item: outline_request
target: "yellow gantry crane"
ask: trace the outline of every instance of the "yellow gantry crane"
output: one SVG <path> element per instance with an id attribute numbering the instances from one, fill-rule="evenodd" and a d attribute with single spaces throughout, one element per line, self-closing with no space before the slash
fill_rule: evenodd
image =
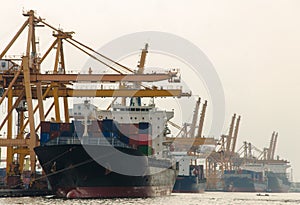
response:
<path id="1" fill-rule="evenodd" d="M 198 98 L 198 99 L 195 106 L 194 111 L 192 122 L 188 131 L 187 128 L 187 123 L 182 127 L 178 125 L 171 121 L 168 121 L 168 123 L 179 130 L 179 132 L 176 137 L 167 137 L 167 141 L 172 142 L 177 149 L 188 152 L 188 153 L 195 154 L 200 145 L 211 145 L 215 146 L 217 141 L 213 138 L 205 137 L 202 136 L 202 132 L 204 123 L 206 109 L 207 105 L 207 101 L 203 104 L 200 116 L 198 130 L 197 134 L 195 136 L 196 130 L 196 126 L 198 119 L 199 110 L 200 106 L 201 98 Z"/>
<path id="2" fill-rule="evenodd" d="M 225 170 L 231 170 L 237 166 L 236 162 L 239 157 L 238 153 L 235 152 L 236 143 L 240 124 L 241 116 L 236 119 L 236 113 L 232 117 L 230 125 L 228 135 L 222 135 L 218 143 L 219 147 L 217 150 L 210 153 L 206 160 L 206 172 L 207 184 L 207 188 L 215 190 L 222 185 L 221 177 Z"/>
<path id="3" fill-rule="evenodd" d="M 36 16 L 33 9 L 23 14 L 27 19 L 12 39 L 0 54 L 0 105 L 4 106 L 4 100 L 6 99 L 7 108 L 6 115 L 3 119 L 1 117 L 0 128 L 1 133 L 6 127 L 6 134 L 5 139 L 0 139 L 0 146 L 7 146 L 7 174 L 12 173 L 13 156 L 17 153 L 18 157 L 19 171 L 22 171 L 25 156 L 29 155 L 31 172 L 34 173 L 36 169 L 36 157 L 33 148 L 39 144 L 39 139 L 37 133 L 40 126 L 40 121 L 44 121 L 51 111 L 55 111 L 55 121 L 60 123 L 63 119 L 67 122 L 69 121 L 68 104 L 68 97 L 173 97 L 190 96 L 192 93 L 183 93 L 181 89 L 166 89 L 154 87 L 146 87 L 142 89 L 140 86 L 130 89 L 123 87 L 116 89 L 75 89 L 72 83 L 85 82 L 112 83 L 135 83 L 139 86 L 143 82 L 153 82 L 167 80 L 170 82 L 178 82 L 178 73 L 174 70 L 162 73 L 148 74 L 143 73 L 147 46 L 139 64 L 139 71 L 135 72 L 131 69 L 107 57 L 78 41 L 73 38 L 74 32 L 65 32 L 52 26 L 40 17 Z M 68 43 L 102 64 L 113 70 L 115 74 L 92 74 L 91 70 L 86 74 L 68 74 L 65 62 L 64 48 L 63 43 Z M 48 27 L 53 31 L 54 40 L 51 45 L 41 56 L 37 54 L 36 28 L 41 26 Z M 8 51 L 26 28 L 28 28 L 25 54 L 19 59 L 12 59 L 5 57 Z M 53 72 L 47 73 L 41 73 L 43 62 L 49 55 L 49 53 L 55 49 L 55 58 L 53 68 Z M 18 129 L 16 135 L 13 134 L 13 122 L 18 122 Z M 44 103 L 45 99 L 53 99 L 52 105 L 48 106 Z M 13 119 L 13 114 L 14 108 L 18 113 L 18 119 Z M 35 118 L 38 112 L 39 123 L 36 123 Z M 61 107 L 64 111 L 64 117 L 61 116 Z M 63 104 L 59 104 L 59 99 L 63 99 Z M 29 128 L 29 132 L 25 135 L 25 130 Z"/>

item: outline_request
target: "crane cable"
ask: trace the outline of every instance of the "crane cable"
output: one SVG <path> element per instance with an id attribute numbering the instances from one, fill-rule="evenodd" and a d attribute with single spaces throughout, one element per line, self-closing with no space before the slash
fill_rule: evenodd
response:
<path id="1" fill-rule="evenodd" d="M 85 48 L 99 55 L 103 58 L 123 68 L 132 73 L 134 73 L 134 71 L 119 63 L 111 59 L 96 51 L 80 42 L 72 38 L 69 39 L 71 40 Z M 47 23 L 40 17 L 39 18 L 35 17 L 36 20 L 42 23 L 50 28 L 55 31 L 59 33 L 64 33 L 62 34 L 68 35 L 67 33 L 55 28 L 56 27 L 54 27 Z M 105 65 L 119 73 L 121 73 L 120 71 L 116 71 L 118 69 L 116 69 L 111 66 L 110 66 L 102 61 L 98 59 L 98 61 L 104 64 Z M 92 57 L 92 56 L 82 49 L 79 50 L 81 50 L 87 54 Z M 74 43 L 72 43 L 66 39 L 64 39 L 68 42 L 74 45 Z M 92 58 L 96 59 L 98 58 L 94 57 Z M 75 47 L 79 48 L 78 46 Z"/>

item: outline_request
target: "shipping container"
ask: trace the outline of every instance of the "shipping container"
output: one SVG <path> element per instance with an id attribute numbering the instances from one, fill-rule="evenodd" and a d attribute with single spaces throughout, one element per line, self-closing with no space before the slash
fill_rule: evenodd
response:
<path id="1" fill-rule="evenodd" d="M 50 129 L 51 133 L 53 131 L 59 131 L 60 129 L 60 123 L 56 123 L 52 122 L 50 124 Z"/>
<path id="2" fill-rule="evenodd" d="M 42 133 L 41 134 L 40 143 L 43 144 L 49 141 L 50 139 L 50 133 L 44 132 Z"/>
<path id="3" fill-rule="evenodd" d="M 50 138 L 51 140 L 56 138 L 60 136 L 60 131 L 52 131 L 50 134 Z"/>
<path id="4" fill-rule="evenodd" d="M 118 124 L 118 127 L 117 127 L 120 133 L 124 134 L 122 135 L 126 135 L 130 134 L 129 129 L 129 125 L 127 124 Z"/>
<path id="5" fill-rule="evenodd" d="M 74 125 L 74 128 L 75 130 L 78 129 L 76 130 L 80 129 L 80 130 L 84 129 L 84 126 L 81 121 L 73 121 Z"/>
<path id="6" fill-rule="evenodd" d="M 138 124 L 129 124 L 129 134 L 131 135 L 135 135 L 139 134 L 139 129 Z"/>
<path id="7" fill-rule="evenodd" d="M 103 132 L 109 132 L 113 130 L 113 121 L 114 120 L 106 119 L 102 121 L 102 126 Z"/>
<path id="8" fill-rule="evenodd" d="M 103 125 L 102 120 L 100 121 L 101 120 L 97 120 L 97 123 L 100 130 L 104 129 L 103 128 Z"/>
<path id="9" fill-rule="evenodd" d="M 147 122 L 140 122 L 139 125 L 139 133 L 142 134 L 151 134 L 152 132 L 151 128 L 151 124 L 150 124 Z"/>
<path id="10" fill-rule="evenodd" d="M 71 131 L 71 123 L 60 123 L 60 131 L 69 131 L 67 132 Z"/>
<path id="11" fill-rule="evenodd" d="M 129 144 L 129 138 L 125 135 L 120 135 L 119 138 L 120 141 L 126 144 Z"/>
<path id="12" fill-rule="evenodd" d="M 138 146 L 139 145 L 139 141 L 131 138 L 129 138 L 129 145 L 134 145 Z"/>
<path id="13" fill-rule="evenodd" d="M 97 132 L 93 132 L 93 136 L 99 138 L 103 136 L 101 131 Z"/>
<path id="14" fill-rule="evenodd" d="M 51 129 L 50 127 L 51 123 L 47 121 L 42 121 L 41 124 L 41 132 L 46 132 L 50 133 Z"/>
<path id="15" fill-rule="evenodd" d="M 139 145 L 138 148 L 138 150 L 142 152 L 144 154 L 148 156 L 152 155 L 153 154 L 152 150 L 153 151 L 151 147 L 146 145 Z"/>
<path id="16" fill-rule="evenodd" d="M 61 137 L 72 137 L 73 136 L 73 132 L 69 131 L 61 131 L 61 135 L 60 133 Z"/>
<path id="17" fill-rule="evenodd" d="M 88 130 L 92 132 L 99 132 L 100 131 L 100 127 L 99 126 L 98 121 L 94 120 L 96 121 L 91 121 L 91 123 L 88 127 Z"/>
<path id="18" fill-rule="evenodd" d="M 147 134 L 139 134 L 139 144 L 142 145 L 148 145 L 149 141 L 149 135 Z"/>
<path id="19" fill-rule="evenodd" d="M 111 137 L 111 132 L 107 131 L 103 131 L 102 133 L 104 137 L 108 138 Z"/>

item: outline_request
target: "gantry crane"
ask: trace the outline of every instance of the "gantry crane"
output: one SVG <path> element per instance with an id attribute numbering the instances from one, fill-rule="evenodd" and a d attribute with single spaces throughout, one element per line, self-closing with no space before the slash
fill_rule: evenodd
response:
<path id="1" fill-rule="evenodd" d="M 210 153 L 206 160 L 206 171 L 207 185 L 208 189 L 213 189 L 215 190 L 218 186 L 221 182 L 222 184 L 221 177 L 225 170 L 231 170 L 235 168 L 239 165 L 238 158 L 239 160 L 239 154 L 235 152 L 235 150 L 237 139 L 239 128 L 241 116 L 238 117 L 236 121 L 236 113 L 232 117 L 231 122 L 229 127 L 229 131 L 227 135 L 222 135 L 218 143 L 217 150 Z"/>
<path id="2" fill-rule="evenodd" d="M 171 121 L 168 121 L 168 123 L 179 130 L 179 132 L 176 137 L 167 137 L 167 141 L 173 143 L 177 150 L 185 151 L 191 154 L 195 154 L 201 145 L 211 145 L 215 146 L 217 141 L 213 138 L 207 137 L 202 137 L 202 133 L 205 115 L 207 105 L 207 101 L 205 99 L 205 102 L 202 107 L 199 123 L 197 135 L 195 135 L 195 133 L 197 121 L 201 99 L 200 97 L 199 97 L 195 105 L 192 122 L 188 131 L 187 124 L 186 122 L 182 127 L 178 125 Z"/>
<path id="3" fill-rule="evenodd" d="M 274 131 L 272 134 L 270 142 L 269 148 L 264 148 L 263 150 L 259 149 L 251 143 L 245 141 L 238 151 L 240 158 L 235 159 L 235 163 L 240 167 L 246 166 L 249 164 L 256 164 L 261 166 L 265 166 L 267 171 L 269 166 L 280 165 L 282 170 L 286 169 L 290 167 L 289 162 L 286 160 L 280 159 L 278 155 L 276 159 L 275 160 L 274 155 L 274 154 L 278 136 L 278 133 Z"/>
<path id="4" fill-rule="evenodd" d="M 178 82 L 178 74 L 176 70 L 171 70 L 167 72 L 151 74 L 143 74 L 142 70 L 144 66 L 144 62 L 140 61 L 140 70 L 136 73 L 131 69 L 107 57 L 78 41 L 73 38 L 74 32 L 65 32 L 52 26 L 40 17 L 36 16 L 33 9 L 23 14 L 27 19 L 12 39 L 0 54 L 1 69 L 0 72 L 0 91 L 1 95 L 0 102 L 2 106 L 5 99 L 7 103 L 6 117 L 1 121 L 0 132 L 6 127 L 7 130 L 5 139 L 0 139 L 0 146 L 7 146 L 7 174 L 12 172 L 10 165 L 13 164 L 13 158 L 14 154 L 18 155 L 19 170 L 22 171 L 25 156 L 30 155 L 30 164 L 31 172 L 34 173 L 36 169 L 36 157 L 33 148 L 39 144 L 39 139 L 36 133 L 40 126 L 40 121 L 44 121 L 54 108 L 55 114 L 54 120 L 57 122 L 69 121 L 68 104 L 68 97 L 173 97 L 190 96 L 192 93 L 183 93 L 181 89 L 166 89 L 154 87 L 147 87 L 142 89 L 139 87 L 128 89 L 122 87 L 119 89 L 77 89 L 73 87 L 73 83 L 84 82 L 113 83 L 111 82 L 122 83 L 130 82 L 141 85 L 141 82 L 151 82 L 167 80 L 170 82 Z M 111 74 L 93 74 L 90 69 L 88 74 L 68 74 L 65 62 L 64 49 L 63 43 L 68 43 L 97 61 L 103 64 L 115 72 Z M 37 52 L 36 29 L 39 25 L 52 29 L 54 40 L 49 48 L 40 56 Z M 19 59 L 12 59 L 4 57 L 26 27 L 28 31 L 25 54 Z M 44 61 L 54 49 L 56 50 L 53 71 L 48 73 L 42 73 L 42 66 Z M 18 120 L 18 129 L 16 135 L 13 134 L 13 122 Z M 13 119 L 13 110 L 16 109 L 19 116 L 17 120 Z M 49 106 L 44 103 L 45 99 L 53 99 L 53 103 Z M 64 119 L 61 115 L 61 108 L 60 99 L 63 100 Z M 38 112 L 39 123 L 35 123 L 36 112 Z M 25 128 L 29 128 L 29 133 L 25 134 Z"/>

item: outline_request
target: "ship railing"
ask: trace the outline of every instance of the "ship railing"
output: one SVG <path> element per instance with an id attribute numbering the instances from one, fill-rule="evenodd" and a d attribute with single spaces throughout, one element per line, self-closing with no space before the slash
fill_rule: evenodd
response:
<path id="1" fill-rule="evenodd" d="M 243 178 L 250 178 L 251 180 L 251 177 L 252 179 L 251 174 L 224 174 L 223 177 L 224 178 L 236 177 Z"/>
<path id="2" fill-rule="evenodd" d="M 130 147 L 117 139 L 113 138 L 94 137 L 84 137 L 80 138 L 70 137 L 58 137 L 46 143 L 46 145 L 55 145 L 74 144 L 93 145 L 112 146 L 127 148 Z"/>
<path id="3" fill-rule="evenodd" d="M 169 160 L 161 160 L 163 159 L 157 160 L 159 159 L 149 157 L 148 159 L 149 165 L 156 167 L 163 168 L 168 168 L 172 167 L 172 162 Z"/>

